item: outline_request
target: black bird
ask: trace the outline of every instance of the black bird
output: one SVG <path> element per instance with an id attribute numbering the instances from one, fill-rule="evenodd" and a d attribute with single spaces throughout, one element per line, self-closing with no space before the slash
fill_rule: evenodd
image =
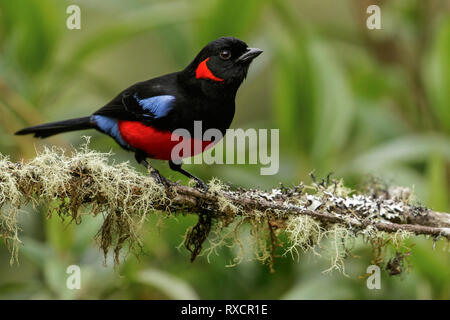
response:
<path id="1" fill-rule="evenodd" d="M 223 134 L 230 125 L 234 117 L 236 92 L 246 77 L 251 61 L 261 54 L 262 50 L 255 48 L 249 48 L 245 42 L 233 37 L 222 37 L 207 44 L 184 70 L 137 83 L 126 89 L 104 106 L 89 116 L 44 124 L 22 129 L 14 134 L 21 135 L 32 134 L 36 137 L 43 138 L 65 132 L 88 129 L 95 129 L 112 137 L 122 148 L 134 152 L 137 162 L 148 167 L 147 158 L 168 160 L 171 169 L 196 180 L 200 186 L 206 187 L 203 181 L 181 168 L 181 162 L 171 156 L 171 151 L 178 141 L 172 141 L 172 132 L 177 129 L 186 129 L 194 138 L 194 121 L 202 121 L 202 130 L 217 129 Z M 156 170 L 151 171 L 159 182 L 167 184 L 171 183 Z M 212 141 L 201 141 L 201 153 Z M 184 152 L 179 158 L 192 156 L 196 153 Z"/>

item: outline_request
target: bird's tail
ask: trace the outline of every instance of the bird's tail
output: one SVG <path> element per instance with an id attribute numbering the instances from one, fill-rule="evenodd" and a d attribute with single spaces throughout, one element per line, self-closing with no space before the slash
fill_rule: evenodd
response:
<path id="1" fill-rule="evenodd" d="M 88 129 L 93 128 L 90 117 L 80 117 L 82 118 L 77 118 L 61 121 L 44 124 L 25 128 L 16 132 L 15 134 L 18 135 L 34 134 L 34 137 L 44 138 L 61 133 L 80 130 Z"/>

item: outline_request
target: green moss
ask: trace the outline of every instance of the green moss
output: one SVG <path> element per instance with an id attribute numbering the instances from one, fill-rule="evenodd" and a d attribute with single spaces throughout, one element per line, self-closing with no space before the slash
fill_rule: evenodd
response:
<path id="1" fill-rule="evenodd" d="M 153 181 L 151 177 L 141 175 L 134 170 L 128 163 L 108 164 L 109 153 L 101 153 L 88 149 L 88 140 L 79 150 L 74 150 L 70 156 L 66 155 L 64 150 L 55 148 L 46 148 L 29 162 L 16 165 L 4 157 L 0 159 L 0 216 L 1 234 L 11 245 L 13 256 L 13 261 L 17 259 L 18 230 L 17 221 L 18 210 L 25 204 L 30 202 L 34 204 L 40 203 L 49 204 L 49 214 L 57 214 L 63 218 L 68 217 L 73 221 L 79 222 L 83 214 L 105 215 L 104 224 L 96 237 L 106 257 L 110 248 L 114 247 L 116 261 L 118 261 L 120 248 L 126 243 L 132 247 L 140 246 L 139 230 L 146 218 L 146 213 L 151 212 L 155 203 L 165 201 L 165 190 Z"/>

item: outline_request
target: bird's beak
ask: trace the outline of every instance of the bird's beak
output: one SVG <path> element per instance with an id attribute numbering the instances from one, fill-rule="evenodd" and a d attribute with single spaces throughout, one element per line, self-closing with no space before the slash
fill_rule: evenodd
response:
<path id="1" fill-rule="evenodd" d="M 238 58 L 236 61 L 239 62 L 249 62 L 251 61 L 258 56 L 264 51 L 258 48 L 247 48 L 247 51 L 239 57 Z"/>

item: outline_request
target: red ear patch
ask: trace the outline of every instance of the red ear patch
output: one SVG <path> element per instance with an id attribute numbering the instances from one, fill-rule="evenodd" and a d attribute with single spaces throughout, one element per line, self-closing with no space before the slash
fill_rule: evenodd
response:
<path id="1" fill-rule="evenodd" d="M 207 65 L 207 60 L 208 62 L 209 58 L 207 58 L 200 63 L 196 70 L 196 78 L 199 79 L 209 79 L 214 81 L 218 81 L 221 82 L 225 80 L 220 78 L 219 78 L 213 75 L 213 74 L 209 69 Z"/>

